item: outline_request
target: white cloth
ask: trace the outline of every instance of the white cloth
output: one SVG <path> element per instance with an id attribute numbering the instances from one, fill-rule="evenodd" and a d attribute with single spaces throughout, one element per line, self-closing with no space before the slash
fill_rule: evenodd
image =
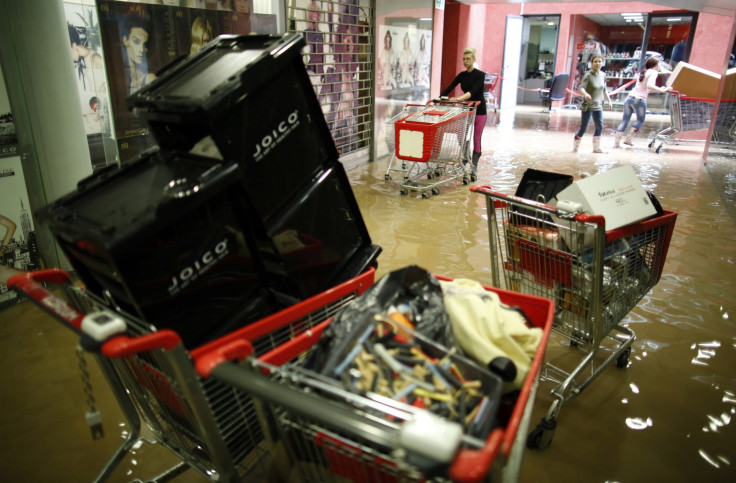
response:
<path id="1" fill-rule="evenodd" d="M 441 281 L 446 311 L 450 318 L 457 344 L 465 353 L 485 367 L 496 357 L 506 357 L 512 360 L 516 366 L 517 374 L 511 385 L 511 389 L 520 389 L 526 377 L 533 357 L 543 336 L 543 330 L 537 327 L 529 328 L 521 314 L 501 303 L 499 297 L 496 293 L 485 290 L 480 283 L 467 279 L 457 279 L 451 282 Z"/>

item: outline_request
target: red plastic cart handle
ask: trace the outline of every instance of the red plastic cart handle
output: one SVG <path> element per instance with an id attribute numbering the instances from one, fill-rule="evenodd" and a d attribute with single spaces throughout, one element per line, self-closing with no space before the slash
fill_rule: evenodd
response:
<path id="1" fill-rule="evenodd" d="M 126 357 L 143 352 L 150 351 L 156 349 L 163 349 L 170 350 L 181 343 L 181 339 L 177 333 L 172 330 L 167 329 L 163 329 L 152 333 L 133 338 L 125 336 L 117 336 L 105 342 L 102 346 L 102 353 L 106 356 L 112 358 Z"/>
<path id="2" fill-rule="evenodd" d="M 81 327 L 85 314 L 80 311 L 46 289 L 39 283 L 47 283 L 62 284 L 69 283 L 71 279 L 66 271 L 56 268 L 24 273 L 12 276 L 8 281 L 8 287 L 18 290 L 26 294 L 47 311 L 60 320 L 65 322 L 78 332 L 82 332 Z M 170 350 L 182 340 L 173 330 L 161 330 L 141 337 L 131 338 L 124 336 L 114 337 L 103 344 L 102 353 L 109 357 L 124 357 L 137 353 L 154 349 L 161 348 Z"/>
<path id="3" fill-rule="evenodd" d="M 195 359 L 195 367 L 198 374 L 204 378 L 209 378 L 211 371 L 221 364 L 227 362 L 234 360 L 244 360 L 254 353 L 254 347 L 248 340 L 240 339 L 236 339 L 216 348 L 213 350 Z"/>
<path id="4" fill-rule="evenodd" d="M 8 287 L 15 289 L 29 296 L 43 308 L 54 316 L 65 322 L 77 331 L 81 330 L 81 323 L 85 315 L 63 300 L 50 292 L 39 283 L 49 283 L 62 284 L 70 282 L 70 277 L 68 273 L 61 269 L 53 268 L 49 269 L 24 273 L 12 276 L 8 281 Z"/>

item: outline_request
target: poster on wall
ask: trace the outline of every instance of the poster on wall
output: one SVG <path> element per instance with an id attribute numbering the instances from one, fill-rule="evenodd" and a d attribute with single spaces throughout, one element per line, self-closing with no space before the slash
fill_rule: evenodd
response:
<path id="1" fill-rule="evenodd" d="M 429 93 L 431 70 L 432 29 L 420 29 L 413 26 L 394 26 L 385 24 L 377 26 L 376 49 L 376 156 L 380 157 L 391 153 L 393 148 L 392 131 L 388 125 L 402 110 L 407 103 L 425 104 L 429 99 Z"/>
<path id="2" fill-rule="evenodd" d="M 25 299 L 7 287 L 7 281 L 10 276 L 26 271 L 39 269 L 41 265 L 30 209 L 27 190 L 18 151 L 18 140 L 2 71 L 0 69 L 0 309 Z"/>
<path id="3" fill-rule="evenodd" d="M 359 147 L 359 87 L 361 79 L 367 78 L 370 68 L 368 64 L 360 61 L 359 53 L 362 44 L 369 41 L 364 34 L 364 28 L 367 23 L 366 10 L 360 6 L 359 0 L 343 0 L 339 4 L 330 1 L 296 0 L 290 4 L 289 15 L 292 29 L 303 33 L 305 37 L 304 62 L 312 84 L 339 152 L 343 154 L 354 151 Z"/>
<path id="4" fill-rule="evenodd" d="M 66 1 L 64 5 L 72 57 L 72 65 L 77 83 L 77 88 L 82 111 L 83 123 L 87 137 L 93 169 L 103 167 L 115 159 L 106 160 L 105 147 L 113 145 L 111 120 L 99 24 L 95 7 L 90 5 L 83 5 L 73 1 Z"/>
<path id="5" fill-rule="evenodd" d="M 126 98 L 155 79 L 158 72 L 170 63 L 200 50 L 204 44 L 222 34 L 249 34 L 251 30 L 251 3 L 247 1 L 204 1 L 164 2 L 160 4 L 99 0 L 98 4 L 100 29 L 105 55 L 105 64 L 116 137 L 121 161 L 125 162 L 155 144 L 146 124 L 134 111 L 129 111 L 124 104 Z"/>
<path id="6" fill-rule="evenodd" d="M 9 290 L 6 284 L 9 277 L 28 271 L 41 269 L 41 263 L 28 197 L 19 155 L 9 157 L 0 157 L 0 309 L 22 300 L 15 291 Z"/>

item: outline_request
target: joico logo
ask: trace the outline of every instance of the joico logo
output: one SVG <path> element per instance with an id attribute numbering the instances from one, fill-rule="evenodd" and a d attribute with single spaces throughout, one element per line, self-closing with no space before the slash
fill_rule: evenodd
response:
<path id="1" fill-rule="evenodd" d="M 279 123 L 277 127 L 263 137 L 256 145 L 256 150 L 253 156 L 255 161 L 260 161 L 266 155 L 290 133 L 295 127 L 299 125 L 299 115 L 298 110 L 295 110 L 284 120 Z"/>
<path id="2" fill-rule="evenodd" d="M 223 239 L 211 249 L 207 251 L 202 255 L 183 269 L 176 275 L 171 278 L 171 285 L 168 289 L 168 292 L 173 295 L 184 289 L 212 267 L 214 263 L 220 260 L 229 253 L 227 239 Z"/>

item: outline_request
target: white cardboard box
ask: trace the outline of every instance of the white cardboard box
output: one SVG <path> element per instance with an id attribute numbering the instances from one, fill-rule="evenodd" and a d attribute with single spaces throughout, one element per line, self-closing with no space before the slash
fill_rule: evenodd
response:
<path id="1" fill-rule="evenodd" d="M 611 230 L 643 220 L 656 214 L 656 210 L 631 165 L 624 165 L 599 174 L 578 180 L 557 194 L 558 203 L 564 201 L 582 204 L 583 212 L 587 214 L 604 216 L 606 221 L 605 228 Z"/>

